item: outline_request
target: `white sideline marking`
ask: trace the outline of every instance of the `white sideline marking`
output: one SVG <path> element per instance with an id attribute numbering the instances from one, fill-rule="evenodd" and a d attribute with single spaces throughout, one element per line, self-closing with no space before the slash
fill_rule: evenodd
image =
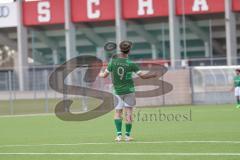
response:
<path id="1" fill-rule="evenodd" d="M 17 153 L 0 153 L 0 155 L 118 155 L 135 156 L 240 156 L 240 153 L 119 153 L 115 152 L 111 153 L 107 152 L 99 153 L 65 153 L 50 153 L 42 152 L 36 153 L 38 152 L 21 153 L 15 152 Z"/>
<path id="2" fill-rule="evenodd" d="M 136 141 L 134 142 L 135 141 L 127 143 L 121 142 L 123 143 L 111 142 L 89 142 L 66 144 L 68 143 L 64 144 L 65 143 L 61 144 L 22 144 L 4 145 L 0 145 L 0 148 L 15 147 L 34 147 L 51 146 L 70 146 L 87 145 L 113 145 L 118 144 L 116 145 L 123 144 L 129 144 L 127 145 L 134 144 L 158 144 L 175 143 L 204 143 L 227 144 L 240 144 L 240 141 Z"/>
<path id="3" fill-rule="evenodd" d="M 50 113 L 39 113 L 37 114 L 29 114 L 15 115 L 0 115 L 0 118 L 8 118 L 23 117 L 31 117 L 46 116 L 52 116 L 56 114 Z"/>

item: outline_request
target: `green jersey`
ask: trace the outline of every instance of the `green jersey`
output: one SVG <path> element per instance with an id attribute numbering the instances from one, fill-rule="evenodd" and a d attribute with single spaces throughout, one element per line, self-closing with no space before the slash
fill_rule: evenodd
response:
<path id="1" fill-rule="evenodd" d="M 112 73 L 112 81 L 116 95 L 122 95 L 131 93 L 135 92 L 134 81 L 133 83 L 132 74 L 134 72 L 136 73 L 140 71 L 139 66 L 131 61 L 127 58 L 113 58 L 108 65 L 107 70 L 107 71 Z"/>
<path id="2" fill-rule="evenodd" d="M 240 76 L 238 75 L 234 77 L 234 86 L 236 87 L 240 87 Z"/>

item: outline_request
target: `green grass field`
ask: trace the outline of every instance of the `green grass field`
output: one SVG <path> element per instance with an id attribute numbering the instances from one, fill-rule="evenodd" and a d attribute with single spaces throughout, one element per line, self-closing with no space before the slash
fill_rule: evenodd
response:
<path id="1" fill-rule="evenodd" d="M 112 159 L 117 160 L 123 159 L 140 160 L 150 159 L 157 160 L 161 159 L 178 160 L 236 160 L 240 159 L 240 129 L 239 125 L 240 119 L 240 110 L 231 105 L 211 105 L 209 106 L 176 106 L 160 108 L 143 109 L 139 108 L 135 110 L 135 120 L 132 135 L 135 139 L 133 142 L 126 143 L 126 142 L 117 143 L 113 141 L 115 135 L 112 117 L 113 113 L 110 113 L 99 118 L 83 122 L 65 122 L 60 120 L 53 115 L 38 116 L 12 117 L 0 116 L 0 124 L 1 128 L 0 137 L 0 160 L 11 160 L 15 159 L 22 160 L 48 160 L 52 159 L 71 160 L 95 160 L 100 159 L 108 160 Z M 168 115 L 172 114 L 175 115 L 179 114 L 189 116 L 178 121 L 170 119 L 168 120 L 159 119 L 151 115 L 158 115 L 160 109 L 162 114 Z M 139 112 L 141 116 L 137 116 Z"/>

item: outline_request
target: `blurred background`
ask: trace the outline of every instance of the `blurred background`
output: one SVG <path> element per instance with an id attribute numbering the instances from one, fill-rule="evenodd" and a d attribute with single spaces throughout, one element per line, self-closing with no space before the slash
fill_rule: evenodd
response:
<path id="1" fill-rule="evenodd" d="M 140 106 L 148 105 L 157 106 L 191 104 L 218 104 L 235 103 L 234 96 L 231 90 L 236 69 L 240 62 L 240 0 L 234 0 L 118 0 L 0 0 L 0 115 L 43 113 L 51 113 L 59 100 L 67 96 L 54 91 L 49 87 L 48 78 L 52 71 L 61 64 L 74 57 L 82 55 L 94 55 L 107 63 L 111 55 L 104 53 L 103 47 L 106 42 L 111 41 L 118 43 L 124 40 L 130 40 L 134 44 L 129 58 L 138 63 L 145 61 L 165 66 L 170 70 L 161 78 L 173 85 L 173 91 L 163 96 L 148 98 L 149 100 L 139 98 L 136 103 Z M 83 79 L 86 69 L 77 69 L 72 82 L 77 85 L 99 88 L 107 91 L 111 90 L 110 80 L 97 80 L 92 84 L 85 83 Z M 81 103 L 75 106 L 77 111 L 87 111 L 95 101 L 87 97 L 72 96 Z M 145 91 L 150 88 L 142 86 Z"/>

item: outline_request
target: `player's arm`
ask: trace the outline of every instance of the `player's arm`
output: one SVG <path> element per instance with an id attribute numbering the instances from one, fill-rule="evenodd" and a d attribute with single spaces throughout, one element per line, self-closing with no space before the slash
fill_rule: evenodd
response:
<path id="1" fill-rule="evenodd" d="M 98 76 L 101 78 L 105 78 L 108 77 L 109 73 L 109 72 L 106 68 L 104 72 L 100 72 Z"/>
<path id="2" fill-rule="evenodd" d="M 146 74 L 141 71 L 139 66 L 137 64 L 133 63 L 132 65 L 133 69 L 133 73 L 134 71 L 140 78 L 144 79 L 148 79 L 157 77 L 157 74 L 155 72 L 151 72 Z"/>
<path id="3" fill-rule="evenodd" d="M 109 73 L 112 72 L 112 61 L 110 61 L 107 67 L 104 71 L 105 72 L 100 72 L 98 76 L 101 78 L 105 78 L 109 76 L 107 75 L 111 74 Z"/>
<path id="4" fill-rule="evenodd" d="M 137 74 L 140 78 L 144 79 L 148 79 L 157 77 L 157 74 L 155 73 L 148 73 L 146 74 L 141 71 L 138 71 Z"/>

